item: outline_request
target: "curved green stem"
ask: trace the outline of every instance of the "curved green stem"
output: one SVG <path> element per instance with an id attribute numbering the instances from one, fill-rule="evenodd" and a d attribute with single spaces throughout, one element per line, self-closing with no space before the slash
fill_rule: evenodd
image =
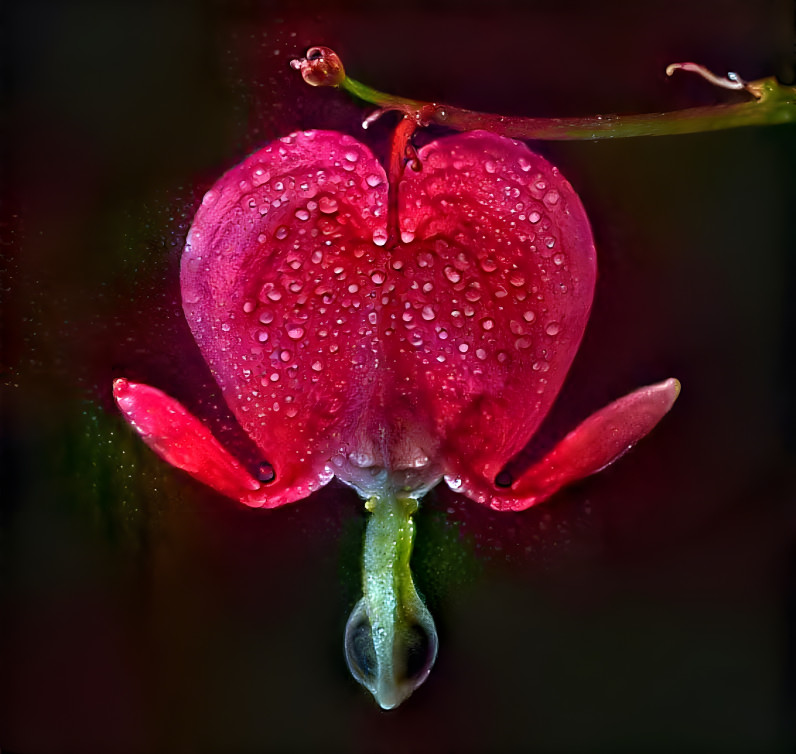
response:
<path id="1" fill-rule="evenodd" d="M 384 94 L 348 77 L 340 86 L 350 93 L 385 110 L 398 110 L 415 119 L 422 125 L 435 124 L 459 130 L 485 129 L 506 137 L 547 140 L 589 140 L 693 133 L 759 125 L 772 125 L 796 121 L 796 88 L 781 85 L 772 77 L 747 84 L 747 90 L 757 95 L 755 99 L 741 103 L 691 108 L 678 111 L 633 115 L 604 115 L 568 118 L 526 118 L 483 113 L 456 107 L 412 100 Z"/>
<path id="2" fill-rule="evenodd" d="M 383 709 L 391 709 L 408 697 L 426 678 L 436 657 L 437 637 L 433 619 L 417 593 L 410 569 L 410 560 L 415 532 L 412 516 L 419 505 L 413 498 L 398 498 L 389 492 L 380 497 L 369 499 L 365 506 L 371 513 L 366 529 L 362 568 L 363 596 L 352 611 L 347 624 L 345 640 L 346 659 L 352 675 L 371 692 Z"/>
<path id="3" fill-rule="evenodd" d="M 379 107 L 380 111 L 372 115 L 362 124 L 365 128 L 383 111 L 396 110 L 420 126 L 435 124 L 459 130 L 483 129 L 505 136 L 523 139 L 558 140 L 590 140 L 693 133 L 751 126 L 783 124 L 796 122 L 796 87 L 782 85 L 772 77 L 745 83 L 735 73 L 723 78 L 694 63 L 676 63 L 667 67 L 667 76 L 679 70 L 698 74 L 715 86 L 745 92 L 752 98 L 746 102 L 693 108 L 672 112 L 626 115 L 603 115 L 569 118 L 527 118 L 483 113 L 438 103 L 415 100 L 381 92 L 346 75 L 339 57 L 330 48 L 316 47 L 309 50 L 306 57 L 292 62 L 293 67 L 301 71 L 306 81 L 314 86 L 338 86 L 354 96 Z"/>

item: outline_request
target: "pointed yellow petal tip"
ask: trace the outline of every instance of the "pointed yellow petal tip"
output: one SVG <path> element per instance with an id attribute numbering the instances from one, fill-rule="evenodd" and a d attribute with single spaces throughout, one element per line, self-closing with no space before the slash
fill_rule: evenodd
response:
<path id="1" fill-rule="evenodd" d="M 669 378 L 672 380 L 674 389 L 675 391 L 675 400 L 679 395 L 681 391 L 682 387 L 681 382 L 675 378 Z"/>

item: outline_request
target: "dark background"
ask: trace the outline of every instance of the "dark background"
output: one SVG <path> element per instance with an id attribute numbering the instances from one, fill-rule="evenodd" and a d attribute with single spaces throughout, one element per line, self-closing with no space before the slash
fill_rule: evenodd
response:
<path id="1" fill-rule="evenodd" d="M 430 679 L 400 709 L 385 714 L 347 674 L 340 644 L 347 614 L 359 595 L 358 560 L 365 513 L 353 494 L 335 483 L 306 501 L 269 512 L 243 509 L 161 463 L 130 431 L 111 404 L 111 379 L 122 374 L 161 387 L 208 421 L 229 446 L 247 454 L 184 324 L 179 306 L 178 263 L 184 236 L 202 194 L 224 170 L 272 138 L 309 126 L 344 130 L 383 155 L 390 119 L 363 133 L 358 124 L 371 109 L 334 90 L 309 89 L 287 63 L 314 43 L 339 51 L 351 75 L 386 91 L 506 114 L 547 116 L 659 111 L 738 98 L 686 75 L 663 76 L 666 63 L 690 59 L 750 79 L 771 75 L 793 82 L 793 16 L 790 2 L 452 2 L 217 2 L 20 2 L 5 4 L 3 81 L 10 104 L 3 148 L 3 496 L 0 525 L 0 747 L 5 752 L 195 752 L 788 751 L 794 742 L 796 579 L 794 538 L 796 149 L 795 126 L 611 142 L 536 145 L 574 183 L 593 222 L 601 271 L 592 319 L 560 400 L 537 440 L 548 444 L 596 408 L 640 385 L 676 375 L 684 383 L 680 400 L 654 433 L 614 467 L 524 514 L 496 514 L 443 490 L 428 497 L 418 517 L 417 580 L 438 623 L 442 649 Z"/>

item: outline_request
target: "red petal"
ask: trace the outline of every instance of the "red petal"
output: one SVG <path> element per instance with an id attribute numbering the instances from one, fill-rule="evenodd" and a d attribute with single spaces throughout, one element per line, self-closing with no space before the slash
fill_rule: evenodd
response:
<path id="1" fill-rule="evenodd" d="M 308 466 L 321 477 L 333 452 L 342 446 L 343 426 L 352 425 L 365 410 L 377 368 L 374 347 L 380 336 L 368 317 L 376 305 L 372 273 L 383 270 L 382 251 L 372 240 L 386 241 L 387 183 L 383 169 L 365 146 L 340 133 L 318 131 L 292 134 L 263 148 L 224 175 L 208 193 L 195 219 L 182 260 L 182 290 L 185 313 L 197 341 L 238 421 L 257 443 L 276 470 L 277 478 L 303 476 Z"/>
<path id="2" fill-rule="evenodd" d="M 590 310 L 596 274 L 595 252 L 590 227 L 579 198 L 557 169 L 520 143 L 482 131 L 440 139 L 420 150 L 422 172 L 405 171 L 400 201 L 402 238 L 415 240 L 396 254 L 405 261 L 401 285 L 390 307 L 394 322 L 411 318 L 403 333 L 411 345 L 402 355 L 403 338 L 392 352 L 405 393 L 434 418 L 435 434 L 445 441 L 446 468 L 493 480 L 505 463 L 527 443 L 550 408 L 579 346 Z"/>
<path id="3" fill-rule="evenodd" d="M 577 196 L 557 170 L 520 143 L 480 131 L 435 141 L 420 151 L 422 172 L 407 171 L 400 190 L 401 245 L 386 248 L 387 185 L 384 171 L 367 149 L 347 136 L 328 132 L 297 133 L 265 148 L 225 175 L 208 194 L 195 220 L 183 258 L 182 281 L 185 311 L 195 336 L 234 413 L 284 479 L 296 477 L 310 465 L 319 479 L 332 459 L 341 478 L 367 486 L 368 468 L 406 471 L 399 483 L 418 489 L 459 468 L 490 478 L 526 443 L 551 405 L 581 340 L 593 294 L 595 262 L 589 226 Z"/>

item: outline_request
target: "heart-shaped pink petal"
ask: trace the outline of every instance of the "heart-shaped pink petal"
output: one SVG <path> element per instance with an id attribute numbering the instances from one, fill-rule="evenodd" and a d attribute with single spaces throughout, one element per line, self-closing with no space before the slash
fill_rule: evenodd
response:
<path id="1" fill-rule="evenodd" d="M 400 240 L 387 244 L 387 179 L 370 151 L 349 137 L 331 132 L 296 133 L 264 148 L 227 173 L 206 196 L 192 228 L 183 258 L 182 283 L 185 312 L 197 341 L 238 421 L 264 451 L 279 475 L 327 478 L 333 473 L 361 487 L 382 470 L 399 475 L 402 486 L 425 487 L 462 465 L 490 478 L 526 443 L 550 407 L 580 342 L 592 298 L 595 275 L 594 251 L 587 219 L 576 194 L 558 171 L 521 143 L 481 131 L 439 139 L 420 150 L 421 172 L 405 171 L 398 201 Z"/>

